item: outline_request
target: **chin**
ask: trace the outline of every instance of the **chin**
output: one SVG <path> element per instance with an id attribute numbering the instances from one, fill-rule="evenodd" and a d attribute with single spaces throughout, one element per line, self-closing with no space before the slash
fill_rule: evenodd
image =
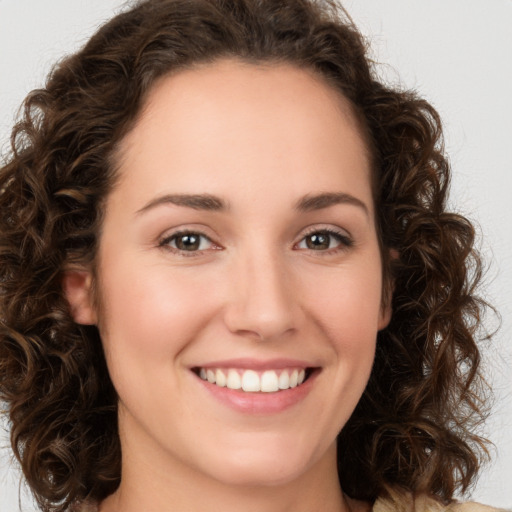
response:
<path id="1" fill-rule="evenodd" d="M 301 444 L 292 445 L 288 442 L 279 448 L 261 445 L 262 446 L 246 447 L 241 450 L 231 450 L 228 456 L 213 457 L 209 460 L 218 460 L 207 468 L 208 473 L 215 479 L 227 485 L 249 487 L 280 486 L 296 480 L 318 462 L 319 457 L 309 450 L 302 451 L 296 448 Z"/>

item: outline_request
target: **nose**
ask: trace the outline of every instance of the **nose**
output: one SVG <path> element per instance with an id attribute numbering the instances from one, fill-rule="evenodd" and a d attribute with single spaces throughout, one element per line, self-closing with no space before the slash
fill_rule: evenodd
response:
<path id="1" fill-rule="evenodd" d="M 268 252 L 259 251 L 258 253 L 242 259 L 236 264 L 232 274 L 229 278 L 232 284 L 230 288 L 230 296 L 225 312 L 225 323 L 230 331 L 239 335 L 259 340 L 269 340 L 276 339 L 291 333 L 297 329 L 300 315 L 300 309 L 297 299 L 297 291 L 293 285 L 293 279 L 281 258 Z"/>

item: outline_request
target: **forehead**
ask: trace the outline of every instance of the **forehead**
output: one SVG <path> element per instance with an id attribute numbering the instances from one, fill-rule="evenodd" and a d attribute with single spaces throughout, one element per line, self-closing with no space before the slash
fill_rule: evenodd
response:
<path id="1" fill-rule="evenodd" d="M 356 117 L 348 100 L 314 73 L 288 64 L 253 64 L 228 59 L 184 70 L 160 79 L 151 90 L 134 127 L 121 143 L 118 158 L 121 181 L 139 181 L 137 188 L 155 194 L 163 178 L 171 186 L 189 193 L 190 180 L 195 177 L 207 191 L 216 194 L 224 179 L 241 179 L 240 185 L 249 191 L 266 182 L 289 190 L 295 183 L 326 190 L 338 185 L 332 179 L 350 172 L 359 174 L 358 179 L 366 186 L 370 178 L 368 151 Z"/>

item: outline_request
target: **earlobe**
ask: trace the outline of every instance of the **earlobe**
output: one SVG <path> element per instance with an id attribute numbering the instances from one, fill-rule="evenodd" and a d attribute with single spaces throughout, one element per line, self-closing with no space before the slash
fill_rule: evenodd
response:
<path id="1" fill-rule="evenodd" d="M 391 320 L 392 316 L 392 304 L 394 289 L 394 280 L 391 278 L 389 278 L 389 282 L 384 283 L 384 288 L 381 300 L 382 300 L 379 314 L 378 329 L 379 330 L 385 329 L 389 324 Z"/>
<path id="2" fill-rule="evenodd" d="M 392 316 L 392 306 L 393 294 L 395 290 L 395 279 L 390 275 L 385 281 L 380 314 L 379 315 L 378 330 L 385 329 L 390 323 Z M 389 257 L 391 262 L 395 262 L 399 260 L 399 254 L 397 250 L 391 248 L 389 251 Z"/>
<path id="3" fill-rule="evenodd" d="M 386 328 L 389 324 L 391 320 L 392 315 L 391 298 L 385 302 L 387 304 L 383 304 L 381 308 L 379 319 L 378 328 L 379 331 Z"/>
<path id="4" fill-rule="evenodd" d="M 62 286 L 64 294 L 70 306 L 70 311 L 73 318 L 76 323 L 84 325 L 95 325 L 97 321 L 96 313 L 93 306 L 92 293 L 92 277 L 90 272 L 85 270 L 69 270 L 64 272 L 62 280 Z"/>

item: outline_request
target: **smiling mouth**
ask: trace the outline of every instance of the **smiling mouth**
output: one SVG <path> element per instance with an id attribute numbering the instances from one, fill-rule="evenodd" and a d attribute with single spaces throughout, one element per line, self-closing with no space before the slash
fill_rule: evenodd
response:
<path id="1" fill-rule="evenodd" d="M 193 371 L 198 377 L 218 387 L 222 387 L 247 393 L 276 393 L 297 387 L 304 383 L 316 369 L 312 368 L 290 368 L 275 370 L 256 371 L 250 369 L 228 368 L 194 368 Z"/>

